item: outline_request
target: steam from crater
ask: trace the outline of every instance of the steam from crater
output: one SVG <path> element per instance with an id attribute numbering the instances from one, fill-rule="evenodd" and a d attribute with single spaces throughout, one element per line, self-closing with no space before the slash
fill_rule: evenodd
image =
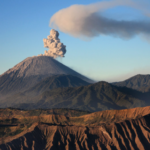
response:
<path id="1" fill-rule="evenodd" d="M 58 39 L 59 34 L 58 31 L 57 31 L 53 29 L 50 31 L 50 35 L 47 36 L 47 39 L 43 39 L 44 45 L 44 47 L 49 48 L 49 50 L 45 50 L 44 54 L 40 54 L 39 56 L 49 56 L 55 58 L 60 57 L 64 57 L 64 55 L 66 52 L 66 46 L 61 43 L 59 37 Z"/>

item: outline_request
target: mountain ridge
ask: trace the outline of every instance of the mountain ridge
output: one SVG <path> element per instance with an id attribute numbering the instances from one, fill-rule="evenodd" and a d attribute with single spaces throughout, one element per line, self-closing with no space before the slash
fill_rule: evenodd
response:
<path id="1" fill-rule="evenodd" d="M 123 86 L 134 89 L 144 92 L 146 92 L 150 91 L 150 75 L 148 74 L 145 75 L 139 74 L 136 75 L 130 78 L 123 81 L 111 83 L 114 85 L 123 87 Z"/>
<path id="2" fill-rule="evenodd" d="M 57 115 L 51 114 L 47 115 L 33 116 L 27 114 L 20 110 L 20 114 L 15 118 L 9 115 L 9 117 L 1 118 L 1 125 L 0 140 L 0 149 L 5 150 L 10 150 L 8 149 L 16 150 L 20 149 L 25 150 L 27 149 L 38 150 L 50 149 L 55 150 L 55 149 L 72 150 L 94 149 L 99 150 L 125 150 L 127 149 L 148 150 L 150 146 L 149 140 L 150 130 L 150 120 L 149 122 L 150 114 L 150 107 L 140 108 L 140 112 L 138 108 L 126 110 L 113 110 L 101 112 L 98 112 L 85 115 L 72 117 L 68 117 L 61 115 Z M 1 113 L 2 117 L 8 111 L 3 109 L 3 114 Z M 122 119 L 121 115 L 125 113 L 126 114 Z"/>
<path id="3" fill-rule="evenodd" d="M 87 110 L 92 112 L 104 110 L 109 109 L 121 109 L 138 107 L 145 106 L 149 104 L 150 93 L 145 93 L 124 87 L 118 87 L 103 81 L 93 84 L 92 84 L 85 86 L 73 87 L 69 87 L 53 89 L 46 91 L 43 92 L 38 95 L 34 96 L 31 96 L 27 93 L 19 93 L 3 101 L 1 101 L 1 106 L 5 107 L 9 107 L 33 109 L 42 108 L 42 109 L 57 108 L 69 108 L 74 109 Z"/>

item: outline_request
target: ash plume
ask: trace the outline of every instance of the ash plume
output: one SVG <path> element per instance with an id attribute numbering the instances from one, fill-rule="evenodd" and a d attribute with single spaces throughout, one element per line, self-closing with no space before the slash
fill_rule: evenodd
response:
<path id="1" fill-rule="evenodd" d="M 66 52 L 66 46 L 61 43 L 59 37 L 58 39 L 59 34 L 58 31 L 57 31 L 53 29 L 50 31 L 50 35 L 47 36 L 47 39 L 43 39 L 44 45 L 44 47 L 49 48 L 49 50 L 45 50 L 45 53 L 43 54 L 38 55 L 40 56 L 49 56 L 55 58 L 60 57 L 64 57 L 64 55 Z"/>
<path id="2" fill-rule="evenodd" d="M 54 28 L 56 28 L 64 32 L 76 37 L 89 37 L 89 38 L 101 35 L 109 35 L 118 37 L 123 38 L 131 38 L 136 35 L 146 35 L 150 36 L 150 20 L 140 21 L 130 20 L 132 21 L 123 20 L 119 21 L 114 19 L 110 19 L 101 15 L 101 11 L 102 12 L 108 9 L 119 6 L 126 6 L 131 7 L 138 10 L 143 14 L 148 17 L 150 16 L 150 13 L 148 5 L 147 6 L 142 3 L 141 5 L 139 1 L 129 0 L 112 0 L 108 1 L 104 1 L 88 5 L 73 5 L 67 8 L 61 10 L 56 13 L 51 17 L 50 22 L 50 26 Z"/>

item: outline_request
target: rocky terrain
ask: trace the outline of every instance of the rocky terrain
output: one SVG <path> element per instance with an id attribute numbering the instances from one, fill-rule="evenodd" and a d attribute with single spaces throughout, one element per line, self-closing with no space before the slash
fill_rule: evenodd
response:
<path id="1" fill-rule="evenodd" d="M 80 116 L 68 117 L 64 115 L 44 114 L 37 116 L 30 116 L 27 111 L 21 110 L 11 110 L 5 109 L 1 110 L 1 114 L 0 119 L 1 119 L 0 124 L 1 128 L 0 135 L 0 149 L 3 150 L 40 150 L 53 150 L 57 149 L 64 150 L 123 150 L 131 150 L 129 149 L 138 150 L 148 150 L 150 145 L 150 139 L 149 141 L 150 133 L 150 107 L 145 107 L 141 108 L 138 108 L 122 110 L 110 110 L 93 113 Z M 19 111 L 24 113 L 19 115 L 14 118 L 10 115 L 9 117 L 2 113 L 2 112 L 6 111 Z"/>

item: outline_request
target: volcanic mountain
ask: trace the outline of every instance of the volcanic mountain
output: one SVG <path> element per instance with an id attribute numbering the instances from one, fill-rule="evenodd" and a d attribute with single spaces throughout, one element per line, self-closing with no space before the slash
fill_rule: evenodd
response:
<path id="1" fill-rule="evenodd" d="M 82 75 L 73 70 L 54 59 L 48 56 L 39 56 L 37 57 L 31 57 L 27 58 L 12 68 L 10 69 L 0 76 L 0 96 L 1 98 L 6 96 L 7 95 L 14 94 L 14 93 L 26 90 L 32 87 L 38 83 L 43 79 L 47 77 L 51 77 L 55 75 L 71 75 L 80 78 L 80 82 L 83 79 L 85 84 L 85 81 L 87 86 L 87 82 L 93 82 L 93 81 Z"/>
<path id="2" fill-rule="evenodd" d="M 78 77 L 70 75 L 66 75 L 62 74 L 64 75 L 56 75 L 45 78 L 41 81 L 39 82 L 34 86 L 25 91 L 24 93 L 31 95 L 38 95 L 42 93 L 43 92 L 54 89 L 68 87 L 76 87 L 89 85 L 90 83 L 87 82 Z"/>

